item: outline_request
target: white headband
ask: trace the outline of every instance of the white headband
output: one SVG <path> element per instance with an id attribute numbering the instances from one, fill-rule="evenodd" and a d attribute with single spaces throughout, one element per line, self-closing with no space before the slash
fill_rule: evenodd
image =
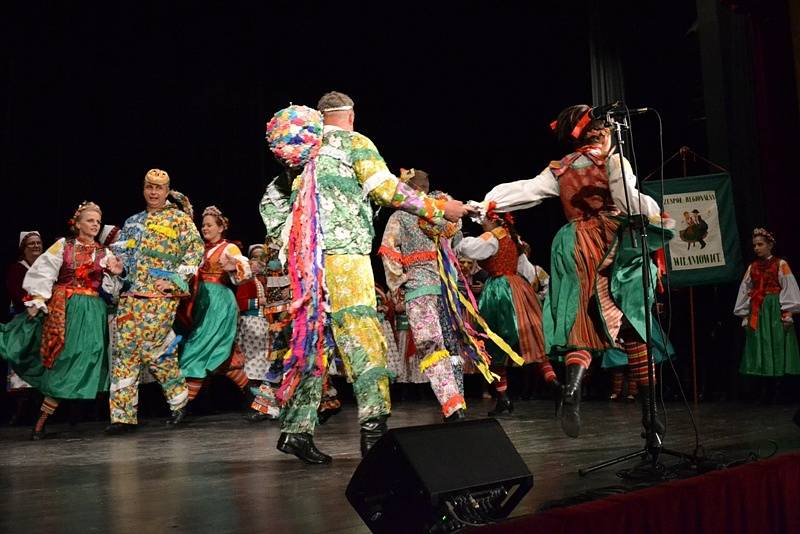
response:
<path id="1" fill-rule="evenodd" d="M 321 111 L 323 113 L 352 110 L 354 106 L 350 105 L 343 105 L 345 106 L 340 106 L 326 109 Z"/>

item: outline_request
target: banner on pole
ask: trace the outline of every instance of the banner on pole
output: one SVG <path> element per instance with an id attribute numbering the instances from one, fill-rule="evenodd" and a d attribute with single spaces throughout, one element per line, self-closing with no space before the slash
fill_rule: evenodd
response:
<path id="1" fill-rule="evenodd" d="M 670 179 L 663 182 L 663 199 L 661 182 L 649 182 L 642 184 L 643 191 L 657 200 L 676 221 L 675 237 L 668 243 L 666 253 L 671 285 L 675 288 L 724 283 L 736 280 L 741 276 L 743 266 L 729 174 L 717 174 Z"/>

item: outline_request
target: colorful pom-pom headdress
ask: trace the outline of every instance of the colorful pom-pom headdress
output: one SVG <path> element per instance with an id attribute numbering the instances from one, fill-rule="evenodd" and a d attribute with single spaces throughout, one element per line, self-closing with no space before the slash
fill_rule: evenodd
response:
<path id="1" fill-rule="evenodd" d="M 266 139 L 273 154 L 277 159 L 290 167 L 302 167 L 317 155 L 322 142 L 322 114 L 318 111 L 305 106 L 291 105 L 277 112 L 266 125 Z"/>
<path id="2" fill-rule="evenodd" d="M 290 309 L 293 325 L 290 350 L 284 360 L 284 379 L 275 396 L 283 403 L 292 397 L 303 375 L 319 376 L 327 366 L 324 350 L 324 326 L 328 316 L 325 309 L 324 270 L 321 229 L 316 178 L 316 158 L 322 143 L 322 114 L 318 111 L 305 106 L 291 105 L 275 113 L 266 126 L 266 139 L 274 156 L 286 166 L 292 168 L 302 168 L 290 218 L 291 223 L 289 239 L 287 245 L 287 258 L 293 298 Z"/>

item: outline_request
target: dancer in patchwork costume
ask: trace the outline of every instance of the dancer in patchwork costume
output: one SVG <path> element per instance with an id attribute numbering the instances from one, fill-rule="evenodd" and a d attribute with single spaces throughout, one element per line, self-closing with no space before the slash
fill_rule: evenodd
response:
<path id="1" fill-rule="evenodd" d="M 141 365 L 146 365 L 163 389 L 172 413 L 169 424 L 173 426 L 184 420 L 188 394 L 184 377 L 180 373 L 177 351 L 177 340 L 172 328 L 180 298 L 189 295 L 188 282 L 197 271 L 203 257 L 204 249 L 203 242 L 192 219 L 192 210 L 187 198 L 176 191 L 171 191 L 169 176 L 164 170 L 152 169 L 146 175 L 144 181 L 144 195 L 148 209 L 131 217 L 125 222 L 118 240 L 111 248 L 122 258 L 126 270 L 124 284 L 116 315 L 117 341 L 112 360 L 110 406 L 111 424 L 106 431 L 111 434 L 128 431 L 137 428 L 138 390 Z M 166 200 L 170 194 L 182 207 Z"/>
<path id="2" fill-rule="evenodd" d="M 420 371 L 428 378 L 446 421 L 465 418 L 466 406 L 463 389 L 463 363 L 460 346 L 445 314 L 445 304 L 442 299 L 442 286 L 438 264 L 437 242 L 423 231 L 416 215 L 403 211 L 397 211 L 390 216 L 385 229 L 379 253 L 382 258 L 388 287 L 391 292 L 396 293 L 403 287 L 405 294 L 405 307 L 410 327 L 413 334 L 417 357 L 408 361 L 409 365 L 418 366 Z M 425 171 L 412 169 L 401 173 L 401 178 L 416 190 L 429 193 L 429 176 Z M 455 235 L 461 224 L 448 223 L 450 234 Z"/>
<path id="3" fill-rule="evenodd" d="M 403 209 L 434 222 L 445 216 L 455 221 L 470 210 L 458 201 L 435 201 L 398 180 L 388 169 L 373 143 L 366 137 L 353 131 L 354 113 L 352 100 L 344 94 L 334 92 L 323 95 L 318 106 L 324 117 L 324 132 L 319 132 L 320 115 L 307 108 L 293 106 L 277 113 L 267 127 L 271 148 L 278 158 L 294 166 L 303 165 L 303 174 L 295 181 L 292 220 L 288 245 L 288 258 L 295 302 L 291 354 L 286 360 L 285 375 L 279 394 L 286 402 L 281 418 L 282 429 L 277 448 L 310 463 L 328 463 L 332 459 L 315 448 L 313 438 L 325 367 L 324 330 L 328 313 L 332 318 L 333 335 L 347 372 L 353 383 L 361 429 L 361 450 L 363 455 L 385 433 L 390 412 L 389 381 L 386 365 L 386 345 L 377 315 L 373 274 L 369 255 L 374 234 L 370 201 Z"/>

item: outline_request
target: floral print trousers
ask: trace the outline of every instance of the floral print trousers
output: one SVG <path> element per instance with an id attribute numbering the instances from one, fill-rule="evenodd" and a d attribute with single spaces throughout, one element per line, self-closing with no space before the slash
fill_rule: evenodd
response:
<path id="1" fill-rule="evenodd" d="M 325 255 L 325 280 L 331 308 L 333 336 L 347 374 L 352 382 L 358 406 L 358 416 L 360 424 L 377 417 L 391 414 L 391 403 L 389 393 L 389 372 L 387 368 L 387 345 L 377 313 L 373 273 L 369 255 Z M 281 431 L 288 433 L 313 433 L 317 420 L 317 410 L 322 398 L 323 372 L 318 375 L 308 374 L 303 377 L 292 396 L 283 408 L 281 415 Z"/>
<path id="2" fill-rule="evenodd" d="M 448 417 L 457 410 L 466 408 L 463 392 L 463 362 L 458 352 L 454 334 L 451 330 L 444 313 L 441 295 L 423 295 L 407 302 L 406 310 L 420 360 L 420 368 L 430 381 L 434 393 L 441 406 L 444 417 Z"/>
<path id="3" fill-rule="evenodd" d="M 164 298 L 139 298 L 129 296 L 120 298 L 116 318 L 116 341 L 111 360 L 110 412 L 112 423 L 137 424 L 138 390 L 141 368 L 145 366 L 161 385 L 172 411 L 185 407 L 188 401 L 188 391 L 178 363 L 177 340 L 172 327 L 178 305 L 178 299 Z"/>

